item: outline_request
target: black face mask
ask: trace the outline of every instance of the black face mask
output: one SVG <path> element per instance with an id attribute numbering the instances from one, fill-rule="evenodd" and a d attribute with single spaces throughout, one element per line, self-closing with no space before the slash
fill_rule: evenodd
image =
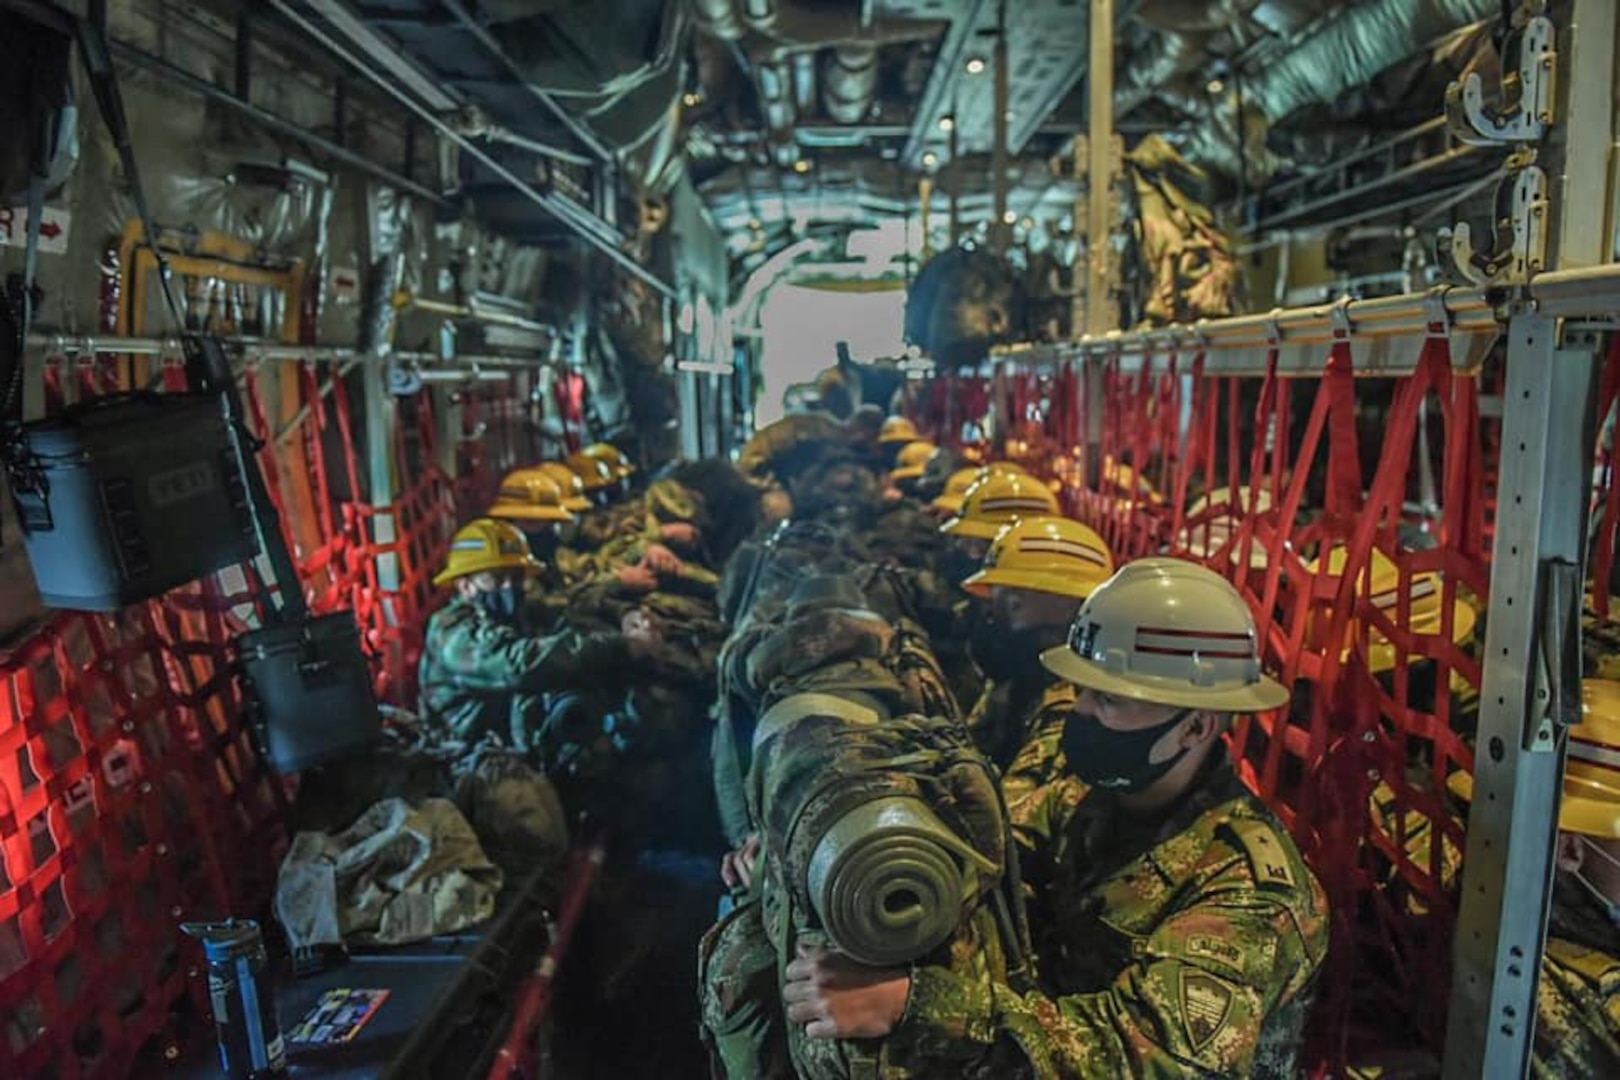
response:
<path id="1" fill-rule="evenodd" d="M 1053 644 L 1054 631 L 1046 628 L 1009 629 L 992 615 L 987 615 L 977 635 L 969 636 L 972 655 L 986 676 L 1000 683 L 1016 682 L 1029 680 L 1043 682 L 1049 677 L 1040 660 L 1041 653 Z"/>
<path id="2" fill-rule="evenodd" d="M 553 527 L 541 530 L 529 531 L 525 533 L 531 552 L 536 559 L 548 564 L 553 562 L 561 541 L 559 533 Z"/>
<path id="3" fill-rule="evenodd" d="M 495 589 L 480 591 L 476 596 L 475 601 L 483 612 L 494 620 L 505 623 L 515 622 L 520 611 L 522 599 L 522 591 L 520 586 L 513 584 L 504 584 Z"/>
<path id="4" fill-rule="evenodd" d="M 950 545 L 941 553 L 938 564 L 940 573 L 951 586 L 960 588 L 961 583 L 981 569 L 982 562 L 954 545 Z"/>
<path id="5" fill-rule="evenodd" d="M 1125 793 L 1141 792 L 1167 774 L 1187 753 L 1185 747 L 1164 761 L 1154 764 L 1149 759 L 1150 752 L 1162 737 L 1195 710 L 1182 709 L 1160 724 L 1150 728 L 1132 731 L 1121 731 L 1106 727 L 1097 716 L 1076 710 L 1067 717 L 1062 738 L 1062 745 L 1070 771 L 1088 784 Z"/>

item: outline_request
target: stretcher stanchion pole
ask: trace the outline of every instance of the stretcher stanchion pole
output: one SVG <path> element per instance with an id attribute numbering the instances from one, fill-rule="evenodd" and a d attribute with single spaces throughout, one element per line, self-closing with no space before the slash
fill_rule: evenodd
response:
<path id="1" fill-rule="evenodd" d="M 563 897 L 551 942 L 538 967 L 520 987 L 512 1023 L 487 1080 L 513 1080 L 536 1077 L 535 1043 L 539 1033 L 549 1017 L 555 991 L 555 980 L 568 951 L 592 888 L 606 858 L 606 837 L 597 837 L 574 855 L 564 886 Z"/>

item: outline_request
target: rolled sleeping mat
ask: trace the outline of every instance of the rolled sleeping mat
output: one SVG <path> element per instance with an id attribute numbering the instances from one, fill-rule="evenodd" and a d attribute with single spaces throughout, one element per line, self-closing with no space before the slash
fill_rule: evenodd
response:
<path id="1" fill-rule="evenodd" d="M 858 962 L 879 967 L 902 965 L 924 956 L 950 939 L 961 925 L 965 909 L 982 889 L 980 870 L 993 877 L 998 867 L 959 838 L 920 798 L 896 795 L 860 803 L 837 818 L 815 842 L 807 871 L 808 894 L 823 927 L 838 949 Z"/>

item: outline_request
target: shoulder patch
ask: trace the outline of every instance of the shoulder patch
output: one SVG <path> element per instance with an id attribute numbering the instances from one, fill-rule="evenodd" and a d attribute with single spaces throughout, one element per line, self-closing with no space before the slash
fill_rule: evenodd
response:
<path id="1" fill-rule="evenodd" d="M 1180 975 L 1179 998 L 1180 1009 L 1194 1052 L 1201 1053 L 1224 1027 L 1231 1015 L 1235 993 L 1231 985 L 1217 977 L 1193 968 L 1183 968 Z"/>
<path id="2" fill-rule="evenodd" d="M 1297 878 L 1289 855 L 1277 833 L 1276 827 L 1269 822 L 1250 819 L 1234 819 L 1224 823 L 1237 840 L 1237 845 L 1247 858 L 1256 881 L 1260 886 L 1289 890 L 1299 887 L 1300 883 Z"/>

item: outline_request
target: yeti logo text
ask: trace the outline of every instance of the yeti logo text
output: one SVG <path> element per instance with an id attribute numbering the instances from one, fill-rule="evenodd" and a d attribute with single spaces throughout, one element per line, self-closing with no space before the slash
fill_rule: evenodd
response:
<path id="1" fill-rule="evenodd" d="M 215 485 L 213 469 L 205 462 L 196 462 L 183 467 L 157 474 L 148 481 L 148 492 L 153 505 L 160 508 L 187 501 L 212 489 Z"/>

